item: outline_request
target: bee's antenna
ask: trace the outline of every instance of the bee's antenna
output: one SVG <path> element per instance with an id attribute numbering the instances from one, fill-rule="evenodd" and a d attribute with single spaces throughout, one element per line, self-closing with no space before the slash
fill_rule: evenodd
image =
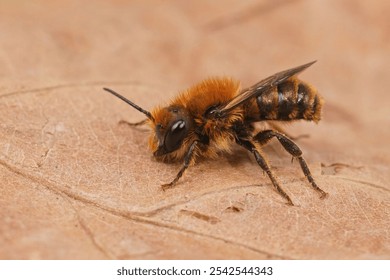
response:
<path id="1" fill-rule="evenodd" d="M 134 108 L 146 115 L 150 120 L 154 121 L 154 119 L 150 112 L 145 110 L 129 100 L 123 96 L 116 92 L 108 88 L 102 88 L 106 91 L 121 99 L 122 100 L 133 107 Z"/>

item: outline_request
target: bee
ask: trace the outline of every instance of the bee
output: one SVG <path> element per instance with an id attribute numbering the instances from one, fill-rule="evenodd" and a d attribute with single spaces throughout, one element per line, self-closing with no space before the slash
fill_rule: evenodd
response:
<path id="1" fill-rule="evenodd" d="M 168 162 L 183 160 L 185 161 L 174 179 L 169 183 L 162 185 L 163 190 L 173 187 L 183 175 L 189 166 L 193 165 L 198 157 L 216 158 L 223 152 L 232 152 L 233 145 L 238 145 L 252 153 L 257 163 L 268 176 L 277 192 L 286 200 L 288 205 L 294 205 L 289 195 L 283 190 L 275 176 L 261 147 L 275 137 L 282 146 L 293 158 L 297 159 L 304 174 L 313 189 L 319 193 L 322 199 L 328 195 L 316 183 L 302 155 L 302 151 L 292 139 L 275 126 L 265 130 L 256 130 L 255 124 L 259 122 L 304 120 L 318 122 L 321 117 L 323 99 L 314 88 L 305 82 L 298 79 L 297 75 L 315 62 L 309 63 L 277 73 L 245 89 L 240 89 L 240 83 L 233 79 L 225 77 L 219 78 L 209 78 L 180 93 L 166 107 L 158 106 L 150 112 L 142 108 L 111 89 L 103 88 L 108 92 L 119 98 L 146 116 L 145 120 L 135 123 L 126 123 L 133 126 L 149 124 L 152 132 L 149 139 L 149 146 L 157 160 Z"/>

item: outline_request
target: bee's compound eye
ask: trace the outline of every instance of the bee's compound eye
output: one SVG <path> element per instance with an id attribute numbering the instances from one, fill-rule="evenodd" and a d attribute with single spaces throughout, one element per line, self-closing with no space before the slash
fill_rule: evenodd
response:
<path id="1" fill-rule="evenodd" d="M 187 135 L 187 131 L 186 122 L 183 120 L 179 120 L 174 123 L 173 124 L 170 129 L 167 133 L 165 137 L 164 143 L 165 149 L 167 152 L 171 152 L 177 150 L 180 146 L 183 140 L 186 136 Z"/>
<path id="2" fill-rule="evenodd" d="M 217 110 L 217 109 L 219 105 L 212 105 L 214 106 L 209 106 L 211 107 L 207 108 L 204 114 L 204 116 L 208 118 L 212 118 L 215 117 Z"/>

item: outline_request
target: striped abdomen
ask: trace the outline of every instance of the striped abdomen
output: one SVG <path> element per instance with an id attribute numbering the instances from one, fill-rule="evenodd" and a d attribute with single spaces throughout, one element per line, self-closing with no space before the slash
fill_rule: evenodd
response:
<path id="1" fill-rule="evenodd" d="M 252 111 L 252 117 L 257 120 L 279 120 L 284 121 L 301 119 L 318 122 L 321 117 L 321 110 L 323 102 L 321 97 L 314 88 L 303 82 L 295 78 L 291 78 L 257 97 L 255 101 L 257 109 L 256 113 Z M 255 117 L 253 114 L 258 114 Z"/>

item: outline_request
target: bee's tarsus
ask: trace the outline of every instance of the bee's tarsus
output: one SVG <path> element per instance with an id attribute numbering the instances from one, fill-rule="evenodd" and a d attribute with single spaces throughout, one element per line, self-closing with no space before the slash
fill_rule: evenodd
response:
<path id="1" fill-rule="evenodd" d="M 163 190 L 170 188 L 172 188 L 183 175 L 186 170 L 189 166 L 195 155 L 194 151 L 197 145 L 198 141 L 194 141 L 191 145 L 186 154 L 184 159 L 184 163 L 182 167 L 172 182 L 167 184 L 162 185 Z"/>
<path id="2" fill-rule="evenodd" d="M 307 165 L 305 160 L 304 160 L 302 156 L 299 156 L 298 159 L 302 170 L 305 176 L 311 184 L 312 188 L 318 192 L 319 192 L 321 196 L 319 197 L 322 199 L 326 198 L 329 195 L 319 187 L 315 182 Z"/>

